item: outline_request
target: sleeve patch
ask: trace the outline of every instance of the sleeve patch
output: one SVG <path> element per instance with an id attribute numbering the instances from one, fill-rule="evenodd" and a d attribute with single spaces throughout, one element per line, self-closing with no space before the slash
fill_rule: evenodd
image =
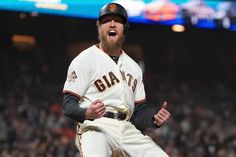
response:
<path id="1" fill-rule="evenodd" d="M 77 75 L 75 71 L 72 71 L 71 74 L 68 75 L 67 80 L 69 82 L 75 82 L 76 78 L 77 80 Z"/>

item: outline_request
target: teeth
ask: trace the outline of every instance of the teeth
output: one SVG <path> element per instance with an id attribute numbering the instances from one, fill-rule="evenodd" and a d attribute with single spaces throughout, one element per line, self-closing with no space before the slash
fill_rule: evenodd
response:
<path id="1" fill-rule="evenodd" d="M 117 33 L 113 30 L 111 30 L 110 33 Z"/>
<path id="2" fill-rule="evenodd" d="M 109 33 L 109 36 L 115 36 L 117 34 L 114 30 L 110 30 L 112 31 L 109 31 L 108 35 Z"/>

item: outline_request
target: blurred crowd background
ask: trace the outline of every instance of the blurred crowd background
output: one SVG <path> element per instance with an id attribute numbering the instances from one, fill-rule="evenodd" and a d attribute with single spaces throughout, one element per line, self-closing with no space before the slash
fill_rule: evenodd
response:
<path id="1" fill-rule="evenodd" d="M 144 133 L 150 136 L 172 157 L 236 157 L 236 76 L 235 32 L 223 30 L 207 30 L 193 29 L 180 33 L 174 33 L 167 27 L 152 25 L 131 24 L 124 48 L 130 56 L 134 58 L 142 68 L 144 73 L 144 82 L 146 86 L 147 99 L 151 108 L 155 109 L 159 108 L 163 101 L 168 100 L 168 107 L 172 115 L 167 124 L 158 129 L 146 128 Z M 42 17 L 41 21 L 31 24 L 32 20 L 24 21 L 20 20 L 19 25 L 11 25 L 9 29 L 5 26 L 0 27 L 0 124 L 0 157 L 79 157 L 80 155 L 74 144 L 76 122 L 65 117 L 61 112 L 62 100 L 62 90 L 68 66 L 73 57 L 90 45 L 97 43 L 96 22 L 92 20 L 64 19 L 66 18 L 50 17 Z M 35 36 L 35 43 L 31 44 L 12 40 L 12 36 L 17 33 Z M 10 20 L 5 15 L 5 20 L 9 22 Z"/>

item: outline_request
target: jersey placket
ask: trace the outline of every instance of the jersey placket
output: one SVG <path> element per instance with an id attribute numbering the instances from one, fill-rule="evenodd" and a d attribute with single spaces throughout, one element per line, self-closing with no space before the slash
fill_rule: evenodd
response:
<path id="1" fill-rule="evenodd" d="M 121 79 L 121 87 L 123 92 L 121 92 L 122 96 L 120 97 L 124 100 L 122 100 L 124 103 L 122 107 L 124 111 L 129 117 L 130 119 L 131 112 L 130 108 L 126 101 L 125 90 L 127 90 L 127 85 L 128 87 L 127 82 L 127 80 L 125 76 L 123 76 L 122 71 L 123 71 L 122 69 L 124 56 L 123 52 L 120 56 L 118 61 L 117 66 L 119 69 L 118 69 L 119 71 L 119 75 Z"/>

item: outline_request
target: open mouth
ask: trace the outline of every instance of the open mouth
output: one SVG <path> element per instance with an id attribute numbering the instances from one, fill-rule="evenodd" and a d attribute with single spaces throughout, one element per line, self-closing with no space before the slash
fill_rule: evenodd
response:
<path id="1" fill-rule="evenodd" d="M 108 34 L 110 36 L 116 36 L 118 34 L 114 31 L 109 31 Z"/>

